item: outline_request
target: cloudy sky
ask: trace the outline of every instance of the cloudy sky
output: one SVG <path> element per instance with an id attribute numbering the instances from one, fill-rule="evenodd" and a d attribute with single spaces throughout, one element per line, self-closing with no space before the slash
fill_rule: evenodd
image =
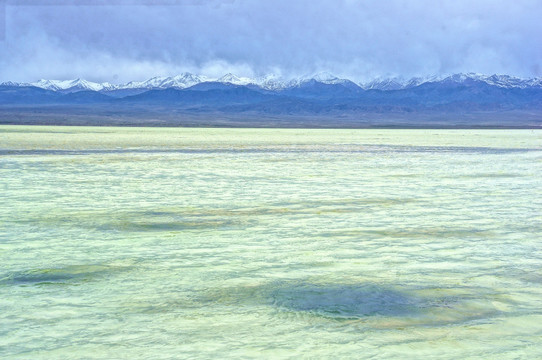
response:
<path id="1" fill-rule="evenodd" d="M 366 81 L 379 77 L 405 77 L 466 72 L 509 74 L 526 78 L 542 76 L 542 0 L 430 0 L 122 0 L 0 0 L 0 81 L 34 81 L 38 79 L 70 79 L 80 77 L 95 81 L 123 82 L 176 74 L 185 71 L 216 77 L 231 72 L 241 76 L 257 76 L 270 73 L 291 77 L 326 71 L 358 81 Z"/>

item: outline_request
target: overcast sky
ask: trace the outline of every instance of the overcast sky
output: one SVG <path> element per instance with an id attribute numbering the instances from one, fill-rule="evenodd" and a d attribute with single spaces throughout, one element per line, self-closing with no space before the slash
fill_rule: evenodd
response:
<path id="1" fill-rule="evenodd" d="M 38 79 L 70 79 L 80 77 L 93 81 L 123 82 L 176 74 L 185 71 L 216 77 L 231 72 L 241 76 L 257 76 L 269 73 L 290 77 L 326 71 L 358 81 L 366 81 L 378 77 L 405 77 L 466 72 L 509 74 L 526 78 L 542 76 L 542 0 L 453 0 L 447 1 L 401 0 L 173 0 L 0 0 L 0 16 L 5 13 L 0 42 L 0 81 L 34 81 Z"/>

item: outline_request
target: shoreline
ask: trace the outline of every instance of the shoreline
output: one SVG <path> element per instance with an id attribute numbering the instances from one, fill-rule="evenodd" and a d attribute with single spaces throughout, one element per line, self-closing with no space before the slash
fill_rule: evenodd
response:
<path id="1" fill-rule="evenodd" d="M 8 122 L 0 121 L 0 126 L 24 126 L 77 127 L 81 128 L 88 127 L 113 128 L 165 128 L 180 129 L 184 128 L 195 129 L 260 129 L 319 130 L 369 130 L 373 129 L 378 130 L 477 130 L 542 130 L 542 124 L 533 126 L 525 125 L 512 126 L 506 125 L 481 125 L 465 126 L 443 125 L 439 126 L 411 125 L 379 125 L 357 126 L 299 126 L 296 124 L 281 126 L 251 124 L 246 126 L 242 125 L 236 125 L 182 124 L 177 125 L 167 124 L 120 124 L 116 123 L 106 124 L 80 124 L 37 122 L 25 123 L 27 122 Z"/>

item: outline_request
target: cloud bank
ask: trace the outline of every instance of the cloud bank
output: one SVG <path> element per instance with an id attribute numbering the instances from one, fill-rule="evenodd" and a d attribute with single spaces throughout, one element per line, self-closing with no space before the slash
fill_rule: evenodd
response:
<path id="1" fill-rule="evenodd" d="M 463 72 L 508 74 L 527 78 L 542 76 L 542 22 L 538 19 L 542 11 L 542 1 L 532 0 L 501 1 L 497 0 L 389 1 L 319 0 L 233 0 L 223 1 L 173 0 L 61 1 L 3 0 L 5 16 L 4 36 L 0 44 L 0 80 L 33 81 L 40 78 L 63 79 L 82 77 L 92 81 L 122 82 L 176 74 L 185 71 L 217 77 L 229 72 L 242 76 L 257 76 L 270 73 L 291 77 L 323 71 L 365 82 L 377 77 L 406 77 Z"/>

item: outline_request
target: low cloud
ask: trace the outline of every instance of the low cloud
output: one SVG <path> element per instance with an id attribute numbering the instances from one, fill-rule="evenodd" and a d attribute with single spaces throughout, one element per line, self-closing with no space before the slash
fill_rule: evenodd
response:
<path id="1" fill-rule="evenodd" d="M 505 73 L 522 77 L 542 76 L 542 44 L 539 40 L 542 28 L 539 16 L 542 12 L 542 2 L 533 0 L 501 1 L 406 1 L 402 0 L 378 1 L 316 0 L 232 1 L 144 1 L 130 0 L 111 2 L 85 0 L 73 3 L 59 0 L 47 3 L 28 0 L 15 3 L 8 0 L 5 9 L 5 36 L 0 45 L 0 80 L 33 81 L 39 78 L 63 79 L 81 77 L 91 80 L 120 82 L 145 79 L 156 75 L 172 75 L 185 71 L 216 77 L 230 71 L 241 76 L 256 76 L 274 72 L 287 78 L 325 70 L 360 82 L 377 77 L 400 76 L 405 77 L 460 72 Z"/>

